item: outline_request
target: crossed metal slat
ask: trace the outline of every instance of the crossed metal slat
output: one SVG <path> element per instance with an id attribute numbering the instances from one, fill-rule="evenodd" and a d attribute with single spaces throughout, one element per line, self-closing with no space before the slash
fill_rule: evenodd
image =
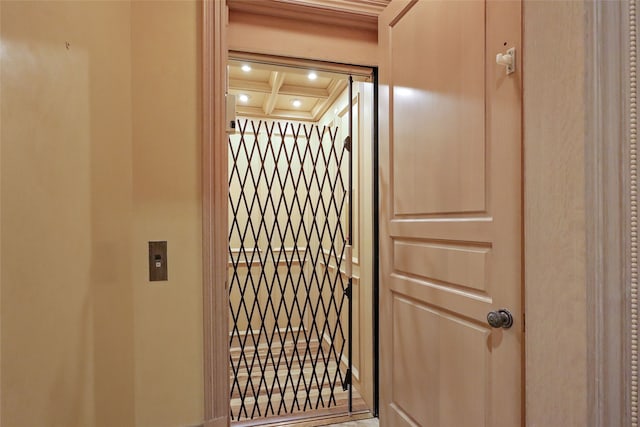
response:
<path id="1" fill-rule="evenodd" d="M 342 324 L 343 311 L 347 308 L 347 281 L 340 272 L 347 243 L 344 215 L 348 196 L 343 175 L 343 162 L 348 155 L 343 145 L 336 141 L 339 129 L 289 123 L 239 120 L 239 138 L 229 138 L 230 161 L 229 179 L 230 193 L 229 241 L 238 244 L 237 251 L 229 250 L 231 268 L 229 273 L 230 293 L 238 295 L 235 302 L 230 297 L 231 325 L 230 343 L 239 347 L 239 357 L 230 359 L 232 377 L 231 396 L 241 403 L 231 408 L 231 420 L 244 420 L 328 407 L 337 405 L 335 392 L 347 381 L 346 369 L 341 363 L 349 337 Z M 288 250 L 284 249 L 287 243 L 293 246 Z"/>

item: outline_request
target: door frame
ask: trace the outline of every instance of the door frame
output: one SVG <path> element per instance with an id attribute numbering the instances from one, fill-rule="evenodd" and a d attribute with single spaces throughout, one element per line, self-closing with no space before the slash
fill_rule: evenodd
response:
<path id="1" fill-rule="evenodd" d="M 638 426 L 640 407 L 637 393 L 632 395 L 631 390 L 638 391 L 639 323 L 631 314 L 639 311 L 640 282 L 638 276 L 639 249 L 637 237 L 639 216 L 635 196 L 638 190 L 638 168 L 635 160 L 638 154 L 637 123 L 637 65 L 638 5 L 636 1 L 604 2 L 588 0 L 586 4 L 586 50 L 585 70 L 587 102 L 585 106 L 586 235 L 587 241 L 586 265 L 587 329 L 587 382 L 588 416 L 590 426 Z M 227 252 L 227 175 L 225 136 L 224 98 L 225 94 L 228 10 L 225 1 L 202 0 L 202 163 L 204 374 L 204 427 L 228 426 L 228 302 L 226 262 Z M 543 311 L 545 307 L 533 307 L 528 305 L 526 309 Z M 610 118 L 622 118 L 622 124 Z M 527 253 L 523 262 L 527 269 Z"/>
<path id="2" fill-rule="evenodd" d="M 228 179 L 226 119 L 227 60 L 231 53 L 259 61 L 273 60 L 282 65 L 297 66 L 317 65 L 317 69 L 364 77 L 366 69 L 374 84 L 373 100 L 374 104 L 373 121 L 377 128 L 377 68 L 374 66 L 345 64 L 323 60 L 315 60 L 230 50 L 227 43 L 227 33 L 229 10 L 225 0 L 202 0 L 202 38 L 201 43 L 202 65 L 202 179 L 203 287 L 203 323 L 204 418 L 203 427 L 221 427 L 230 425 L 229 408 L 229 344 L 228 340 L 229 304 L 227 269 L 228 247 Z M 374 405 L 372 411 L 376 416 L 378 405 L 377 346 L 378 312 L 374 307 L 373 311 L 374 355 L 373 389 Z M 374 147 L 374 192 L 377 182 L 377 129 L 372 132 Z M 373 301 L 375 305 L 378 285 L 378 274 L 373 274 Z M 373 266 L 376 269 L 377 247 L 375 243 Z M 374 215 L 374 228 L 378 218 Z M 375 240 L 377 235 L 375 228 L 373 234 Z M 372 202 L 377 203 L 377 194 Z"/>
<path id="3" fill-rule="evenodd" d="M 585 81 L 586 85 L 585 125 L 586 234 L 587 252 L 586 256 L 587 338 L 587 398 L 589 427 L 638 425 L 638 395 L 631 392 L 638 390 L 638 320 L 631 315 L 639 310 L 638 253 L 638 212 L 636 195 L 638 188 L 638 167 L 634 160 L 638 156 L 637 123 L 637 47 L 634 40 L 638 32 L 637 5 L 635 1 L 598 2 L 589 0 L 586 4 L 586 46 Z"/>
<path id="4" fill-rule="evenodd" d="M 228 237 L 228 173 L 225 117 L 226 69 L 227 46 L 226 42 L 227 12 L 226 2 L 217 0 L 203 0 L 202 5 L 202 166 L 203 299 L 204 427 L 229 427 L 229 344 L 228 333 L 229 301 L 227 275 Z"/>

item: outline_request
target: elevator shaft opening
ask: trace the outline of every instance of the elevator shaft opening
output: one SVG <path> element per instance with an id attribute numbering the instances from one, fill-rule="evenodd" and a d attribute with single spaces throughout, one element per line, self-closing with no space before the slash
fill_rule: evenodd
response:
<path id="1" fill-rule="evenodd" d="M 292 68 L 266 63 L 230 61 L 229 92 L 236 96 L 238 116 L 234 132 L 228 137 L 229 229 L 228 277 L 230 310 L 229 340 L 230 350 L 230 417 L 235 426 L 251 426 L 288 420 L 365 411 L 373 407 L 372 330 L 372 279 L 373 275 L 372 224 L 372 179 L 362 172 L 372 170 L 372 145 L 362 150 L 362 141 L 371 144 L 373 93 L 371 82 L 360 81 L 354 84 L 349 74 Z"/>

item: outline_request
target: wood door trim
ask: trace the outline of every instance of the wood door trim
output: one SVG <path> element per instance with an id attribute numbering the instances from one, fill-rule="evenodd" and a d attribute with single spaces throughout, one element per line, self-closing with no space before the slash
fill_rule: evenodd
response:
<path id="1" fill-rule="evenodd" d="M 638 252 L 637 239 L 633 237 L 637 230 L 638 213 L 634 194 L 637 190 L 637 165 L 630 160 L 637 157 L 636 112 L 632 103 L 637 103 L 637 91 L 630 83 L 635 82 L 635 64 L 627 60 L 638 54 L 630 40 L 631 34 L 636 34 L 635 3 L 627 2 L 587 2 L 586 61 L 586 139 L 585 143 L 587 254 L 587 335 L 589 349 L 587 353 L 589 426 L 596 427 L 632 425 L 638 427 L 638 396 L 630 392 L 638 390 L 637 336 L 639 323 L 630 316 L 637 309 L 638 283 L 637 272 Z"/>
<path id="2" fill-rule="evenodd" d="M 248 0 L 228 0 L 230 11 L 264 15 L 266 17 L 277 17 L 301 21 L 321 23 L 375 31 L 379 14 L 387 4 L 388 0 L 292 0 L 263 0 L 259 2 Z"/>
<path id="3" fill-rule="evenodd" d="M 632 303 L 627 312 L 623 312 L 626 321 L 622 321 L 624 326 L 631 322 L 631 328 L 626 328 L 625 334 L 627 346 L 624 350 L 631 348 L 631 356 L 626 352 L 628 359 L 622 359 L 626 362 L 630 361 L 630 367 L 631 375 L 624 375 L 625 380 L 630 378 L 630 386 L 623 382 L 624 391 L 631 389 L 631 414 L 625 413 L 630 418 L 633 427 L 638 427 L 638 413 L 640 404 L 638 398 L 638 322 L 637 317 L 632 318 L 631 314 L 638 312 L 638 295 L 639 291 L 638 274 L 638 248 L 637 237 L 638 225 L 637 195 L 638 188 L 637 165 L 636 161 L 638 153 L 637 138 L 637 105 L 638 99 L 637 84 L 637 60 L 638 50 L 637 46 L 638 22 L 638 17 L 636 13 L 636 0 L 628 2 L 626 21 L 618 27 L 626 37 L 629 62 L 625 64 L 618 63 L 627 78 L 625 81 L 628 92 L 624 98 L 627 102 L 628 114 L 625 126 L 631 150 L 623 150 L 629 157 L 625 159 L 625 163 L 629 169 L 627 175 L 630 181 L 626 187 L 628 198 L 624 201 L 626 207 L 625 226 L 626 230 L 625 241 L 631 241 L 631 245 L 624 248 L 631 253 L 623 258 L 629 261 L 623 270 L 631 280 L 631 288 L 630 295 L 623 289 L 619 290 L 624 298 L 630 298 Z M 604 33 L 607 28 L 603 25 L 600 32 Z M 617 117 L 626 117 L 621 114 Z M 625 306 L 629 306 L 626 300 Z"/>
<path id="4" fill-rule="evenodd" d="M 229 425 L 228 325 L 227 259 L 228 255 L 227 218 L 227 148 L 225 128 L 225 94 L 227 47 L 226 42 L 227 12 L 225 2 L 216 0 L 204 0 L 202 4 L 202 170 L 203 295 L 204 391 L 204 413 L 205 425 L 220 426 Z"/>

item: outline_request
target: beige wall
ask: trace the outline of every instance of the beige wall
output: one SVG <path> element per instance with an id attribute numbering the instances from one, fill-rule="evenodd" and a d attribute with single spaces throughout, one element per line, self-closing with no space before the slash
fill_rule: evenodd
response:
<path id="1" fill-rule="evenodd" d="M 174 426 L 195 424 L 203 420 L 203 375 L 202 274 L 200 139 L 200 1 L 133 1 L 131 10 L 133 130 L 133 201 L 134 214 L 132 248 L 135 327 L 135 382 L 136 426 Z M 148 240 L 168 240 L 168 282 L 148 283 L 147 246 Z"/>
<path id="2" fill-rule="evenodd" d="M 585 48 L 584 5 L 581 1 L 549 2 L 526 1 L 524 5 L 524 131 L 525 187 L 526 395 L 527 426 L 587 426 L 586 369 L 587 352 L 586 327 L 584 172 L 585 109 L 584 86 L 584 52 Z"/>
<path id="3" fill-rule="evenodd" d="M 0 116 L 1 250 L 1 385 L 3 426 L 177 426 L 198 424 L 203 419 L 201 243 L 199 77 L 200 6 L 198 2 L 60 1 L 43 2 L 1 1 L 1 112 Z M 148 240 L 169 240 L 169 282 L 147 282 L 147 244 Z"/>
<path id="4" fill-rule="evenodd" d="M 128 2 L 2 2 L 1 144 L 2 172 L 2 332 L 2 426 L 131 426 L 134 422 L 134 359 L 132 263 L 131 250 L 132 202 L 130 13 Z"/>

